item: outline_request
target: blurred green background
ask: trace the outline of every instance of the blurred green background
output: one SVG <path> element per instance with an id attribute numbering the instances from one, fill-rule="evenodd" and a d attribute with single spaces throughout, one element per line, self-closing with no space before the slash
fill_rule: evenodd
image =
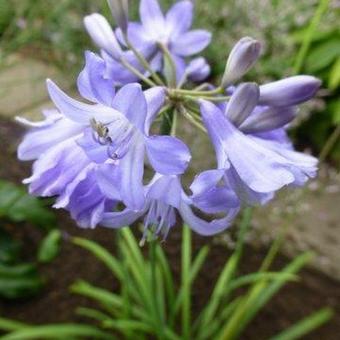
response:
<path id="1" fill-rule="evenodd" d="M 318 98 L 303 108 L 298 128 L 292 132 L 301 147 L 311 147 L 316 155 L 325 150 L 330 161 L 339 165 L 340 155 L 339 132 L 340 114 L 339 92 L 340 76 L 340 11 L 338 1 L 323 0 L 319 1 L 309 0 L 289 1 L 279 0 L 247 0 L 243 1 L 229 0 L 197 0 L 195 26 L 205 28 L 213 32 L 213 42 L 207 50 L 206 55 L 213 68 L 213 77 L 223 73 L 226 58 L 233 44 L 242 36 L 250 35 L 262 41 L 264 47 L 262 59 L 248 77 L 262 82 L 300 73 L 312 74 L 323 79 L 323 88 Z M 113 22 L 105 0 L 83 0 L 79 1 L 61 0 L 0 0 L 0 64 L 6 64 L 6 58 L 14 53 L 19 53 L 27 57 L 38 58 L 49 65 L 53 65 L 60 69 L 69 84 L 74 86 L 74 79 L 82 67 L 84 49 L 95 49 L 83 28 L 82 17 L 95 11 L 103 13 Z M 137 11 L 136 7 L 137 1 L 132 1 L 132 17 L 136 17 Z M 167 7 L 173 0 L 161 1 Z"/>

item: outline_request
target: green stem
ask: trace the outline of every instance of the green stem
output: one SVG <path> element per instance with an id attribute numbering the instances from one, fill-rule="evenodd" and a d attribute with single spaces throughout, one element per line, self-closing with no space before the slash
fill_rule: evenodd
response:
<path id="1" fill-rule="evenodd" d="M 140 71 L 135 68 L 128 62 L 123 58 L 121 60 L 122 65 L 126 67 L 129 71 L 135 75 L 143 81 L 148 85 L 151 87 L 157 86 L 158 85 L 151 80 L 144 76 Z"/>
<path id="2" fill-rule="evenodd" d="M 182 317 L 182 334 L 184 340 L 188 340 L 192 337 L 190 335 L 191 333 L 191 288 L 190 277 L 191 255 L 191 231 L 189 227 L 183 224 L 182 241 L 182 275 L 181 275 L 183 291 Z"/>
<path id="3" fill-rule="evenodd" d="M 180 113 L 191 123 L 203 132 L 206 133 L 207 133 L 206 129 L 205 128 L 202 124 L 195 120 L 195 119 L 187 110 L 187 109 L 181 106 L 180 109 Z"/>
<path id="4" fill-rule="evenodd" d="M 153 71 L 150 65 L 146 59 L 144 57 L 129 41 L 127 36 L 125 36 L 125 41 L 127 45 L 128 48 L 132 50 L 132 51 L 135 55 L 143 67 L 149 72 L 151 76 L 155 81 L 157 83 L 162 86 L 164 86 L 165 85 L 162 79 L 158 76 L 156 72 Z"/>
<path id="5" fill-rule="evenodd" d="M 167 60 L 170 66 L 171 70 L 171 79 L 168 80 L 170 87 L 175 88 L 176 86 L 176 66 L 170 52 L 167 47 L 163 44 L 159 43 L 158 45 L 164 54 L 165 59 Z"/>
<path id="6" fill-rule="evenodd" d="M 225 91 L 221 88 L 219 87 L 213 90 L 205 91 L 192 90 L 178 89 L 173 90 L 174 94 L 184 95 L 197 96 L 201 97 L 202 96 L 213 96 L 219 94 L 223 94 L 224 92 Z"/>
<path id="7" fill-rule="evenodd" d="M 340 136 L 340 122 L 334 131 L 328 139 L 323 148 L 321 152 L 319 157 L 320 163 L 323 163 L 326 159 L 329 154 L 332 150 Z"/>
<path id="8" fill-rule="evenodd" d="M 323 15 L 326 11 L 328 7 L 329 4 L 329 0 L 320 0 L 319 4 L 309 26 L 304 38 L 303 42 L 296 59 L 294 67 L 294 71 L 296 74 L 300 72 L 302 68 L 304 61 L 306 57 L 314 35 L 321 21 Z"/>

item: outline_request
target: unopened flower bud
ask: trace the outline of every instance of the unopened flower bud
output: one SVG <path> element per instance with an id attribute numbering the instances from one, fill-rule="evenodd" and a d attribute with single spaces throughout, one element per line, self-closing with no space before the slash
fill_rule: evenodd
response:
<path id="1" fill-rule="evenodd" d="M 221 86 L 224 88 L 232 84 L 246 74 L 250 68 L 254 65 L 259 57 L 261 49 L 261 44 L 256 40 L 252 38 L 248 37 L 244 37 L 236 44 L 229 55 L 226 67 L 222 81 Z"/>
<path id="2" fill-rule="evenodd" d="M 299 104 L 307 101 L 311 99 L 316 93 L 321 85 L 321 81 L 313 76 L 299 75 L 301 76 L 295 76 L 260 86 L 260 104 L 264 105 L 275 106 L 291 106 Z"/>
<path id="3" fill-rule="evenodd" d="M 193 59 L 189 64 L 186 70 L 186 73 L 189 79 L 195 82 L 197 82 L 201 81 L 205 79 L 209 76 L 211 70 L 210 66 L 203 57 L 198 57 L 200 58 Z"/>
<path id="4" fill-rule="evenodd" d="M 122 51 L 113 31 L 111 27 L 106 18 L 99 14 L 94 14 L 84 17 L 84 23 L 87 31 L 94 42 L 99 48 L 105 51 L 109 54 L 115 59 L 120 59 Z"/>
<path id="5" fill-rule="evenodd" d="M 108 3 L 111 10 L 113 16 L 117 24 L 120 28 L 124 34 L 127 34 L 128 22 L 128 0 L 108 0 Z"/>
<path id="6" fill-rule="evenodd" d="M 259 86 L 255 83 L 243 83 L 238 86 L 232 96 L 226 108 L 226 115 L 230 121 L 234 123 L 235 126 L 239 126 L 252 112 L 258 103 L 259 97 Z"/>

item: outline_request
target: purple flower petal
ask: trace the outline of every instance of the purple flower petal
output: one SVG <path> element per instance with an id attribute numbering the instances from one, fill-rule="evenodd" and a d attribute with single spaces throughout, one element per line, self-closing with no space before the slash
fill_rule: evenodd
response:
<path id="1" fill-rule="evenodd" d="M 198 175 L 194 180 L 190 187 L 191 192 L 192 190 L 193 196 L 199 196 L 203 194 L 207 191 L 216 186 L 221 180 L 223 176 L 225 171 L 223 169 L 221 170 L 211 170 L 205 171 Z"/>
<path id="2" fill-rule="evenodd" d="M 184 1 L 180 1 L 174 4 L 166 14 L 166 24 L 169 30 L 171 30 L 173 36 L 176 37 L 180 34 L 188 31 L 192 24 L 193 14 L 193 2 L 186 0 Z"/>
<path id="3" fill-rule="evenodd" d="M 146 135 L 148 135 L 152 124 L 157 115 L 164 104 L 165 102 L 165 89 L 161 87 L 154 87 L 145 91 L 144 93 L 147 104 L 147 114 L 145 122 L 145 126 L 144 131 Z"/>
<path id="4" fill-rule="evenodd" d="M 153 136 L 146 139 L 146 148 L 149 160 L 155 171 L 164 175 L 176 175 L 184 173 L 190 161 L 191 157 L 190 152 L 188 148 L 183 142 L 176 138 L 168 136 Z"/>
<path id="5" fill-rule="evenodd" d="M 117 166 L 119 165 L 111 164 L 102 164 L 98 169 L 96 174 L 97 178 L 97 182 L 104 196 L 110 199 L 118 201 L 122 200 L 119 190 L 120 188 L 120 183 L 119 172 Z"/>
<path id="6" fill-rule="evenodd" d="M 140 84 L 135 83 L 133 84 L 129 84 L 120 89 L 115 97 L 113 102 L 112 107 L 126 116 L 129 121 L 134 125 L 141 131 L 144 132 L 144 128 L 147 112 L 147 103 Z"/>
<path id="7" fill-rule="evenodd" d="M 106 67 L 104 60 L 98 56 L 91 52 L 85 52 L 86 63 L 85 67 L 78 77 L 78 88 L 81 95 L 85 98 L 93 102 L 100 103 L 107 106 L 111 107 L 115 94 L 114 81 L 104 78 Z"/>
<path id="8" fill-rule="evenodd" d="M 295 76 L 260 86 L 260 104 L 264 105 L 273 106 L 293 106 L 307 101 L 314 97 L 319 88 L 321 84 L 320 80 L 311 76 L 301 75 L 299 76 Z"/>
<path id="9" fill-rule="evenodd" d="M 265 132 L 277 129 L 283 127 L 292 121 L 296 116 L 296 107 L 270 107 L 265 109 L 257 111 L 248 117 L 240 126 L 240 130 L 246 133 L 254 133 Z"/>
<path id="10" fill-rule="evenodd" d="M 221 232 L 228 228 L 231 224 L 238 213 L 240 209 L 231 209 L 228 214 L 228 215 L 223 218 L 214 220 L 210 222 L 208 222 L 200 218 L 195 215 L 190 207 L 186 202 L 182 201 L 182 203 L 179 211 L 180 211 L 181 216 L 186 224 L 193 230 L 199 234 L 205 236 L 211 236 Z"/>
<path id="11" fill-rule="evenodd" d="M 140 210 L 143 208 L 145 201 L 143 185 L 144 161 L 145 147 L 144 143 L 144 139 L 140 136 L 136 135 L 131 143 L 129 150 L 125 156 L 121 160 L 118 168 L 120 179 L 120 192 L 122 199 L 126 206 L 132 210 Z"/>
<path id="12" fill-rule="evenodd" d="M 237 87 L 226 107 L 226 116 L 230 121 L 234 123 L 235 126 L 239 126 L 252 112 L 257 104 L 259 99 L 259 88 L 257 84 L 253 83 L 243 83 Z"/>
<path id="13" fill-rule="evenodd" d="M 76 136 L 81 133 L 83 127 L 63 117 L 63 116 L 59 114 L 52 117 L 48 118 L 40 124 L 41 127 L 34 128 L 27 133 L 18 148 L 18 158 L 23 161 L 36 159 L 48 150 L 57 144 L 69 138 Z M 21 123 L 29 123 L 25 120 L 19 119 Z"/>
<path id="14" fill-rule="evenodd" d="M 157 173 L 151 182 L 148 187 L 147 195 L 148 199 L 157 200 L 161 201 L 178 209 L 180 206 L 182 187 L 179 178 L 176 176 L 162 176 Z"/>
<path id="15" fill-rule="evenodd" d="M 200 52 L 208 46 L 211 40 L 211 33 L 203 30 L 194 30 L 186 33 L 180 36 L 177 40 L 172 42 L 171 51 L 175 54 L 186 57 Z"/>
<path id="16" fill-rule="evenodd" d="M 126 209 L 120 212 L 105 213 L 100 223 L 103 226 L 109 228 L 117 229 L 129 226 L 135 222 L 136 220 L 142 216 L 144 212 L 143 211 L 139 212 L 138 211 L 136 212 L 129 209 Z"/>
<path id="17" fill-rule="evenodd" d="M 207 62 L 204 57 L 198 57 L 200 58 L 193 59 L 189 64 L 186 69 L 186 73 L 188 77 L 191 81 L 198 82 L 202 81 L 208 77 L 210 73 L 211 69 L 209 64 Z"/>
<path id="18" fill-rule="evenodd" d="M 86 129 L 85 129 L 84 133 L 81 137 L 77 139 L 77 143 L 83 150 L 86 154 L 89 159 L 94 162 L 100 164 L 104 163 L 109 157 L 108 154 L 108 147 L 107 145 L 103 145 L 97 142 L 94 138 L 94 134 L 92 128 L 88 128 Z"/>
<path id="19" fill-rule="evenodd" d="M 278 154 L 260 145 L 239 131 L 223 116 L 222 112 L 211 104 L 212 111 L 208 105 L 203 105 L 202 114 L 203 120 L 213 141 L 218 141 L 217 147 L 218 153 L 223 149 L 230 162 L 235 169 L 242 180 L 253 190 L 259 192 L 266 193 L 278 190 L 284 186 L 290 184 L 294 181 L 294 177 L 287 167 L 285 159 Z"/>
<path id="20" fill-rule="evenodd" d="M 159 34 L 160 30 L 164 30 L 165 19 L 157 0 L 140 0 L 140 18 L 142 23 L 144 27 L 148 32 L 150 34 L 155 36 Z"/>
<path id="21" fill-rule="evenodd" d="M 50 80 L 47 80 L 47 85 L 49 94 L 52 100 L 56 106 L 67 118 L 80 124 L 88 125 L 91 119 L 95 119 L 100 122 L 104 123 L 108 123 L 112 121 L 117 115 L 120 116 L 119 112 L 118 112 L 111 108 L 101 105 L 95 105 L 85 104 L 71 98 L 58 88 L 59 87 Z"/>

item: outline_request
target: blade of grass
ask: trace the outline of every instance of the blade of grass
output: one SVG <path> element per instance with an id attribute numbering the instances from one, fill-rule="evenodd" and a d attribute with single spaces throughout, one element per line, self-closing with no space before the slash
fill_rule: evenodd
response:
<path id="1" fill-rule="evenodd" d="M 86 239 L 76 237 L 72 239 L 73 243 L 87 250 L 92 253 L 95 257 L 105 264 L 109 270 L 111 270 L 114 275 L 121 281 L 123 280 L 124 276 L 123 269 L 121 263 L 107 250 L 105 248 L 94 242 Z"/>
<path id="2" fill-rule="evenodd" d="M 171 272 L 170 266 L 168 261 L 161 246 L 157 243 L 156 254 L 157 260 L 163 273 L 164 278 L 165 282 L 165 287 L 167 295 L 167 300 L 169 305 L 171 306 L 174 304 L 175 298 L 175 293 L 173 276 Z"/>
<path id="3" fill-rule="evenodd" d="M 265 278 L 253 286 L 238 307 L 235 312 L 222 330 L 218 339 L 229 340 L 237 339 L 242 331 L 255 316 L 259 311 L 282 286 L 288 281 L 282 277 L 277 279 L 272 283 L 269 284 Z M 288 274 L 295 274 L 312 258 L 309 252 L 298 257 L 287 266 L 282 272 Z"/>
<path id="4" fill-rule="evenodd" d="M 182 316 L 182 335 L 183 339 L 188 340 L 191 338 L 191 303 L 191 290 L 190 277 L 191 255 L 191 231 L 189 227 L 183 224 L 182 241 L 182 248 L 181 281 L 181 288 L 183 291 Z"/>
<path id="5" fill-rule="evenodd" d="M 222 302 L 222 299 L 225 294 L 226 290 L 236 271 L 241 258 L 244 245 L 244 239 L 249 227 L 252 214 L 252 210 L 249 208 L 245 209 L 239 231 L 236 247 L 234 253 L 226 263 L 218 279 L 211 296 L 210 300 L 208 304 L 199 316 L 195 323 L 199 328 L 199 333 L 201 333 L 204 329 L 212 320 L 219 306 Z"/>
<path id="6" fill-rule="evenodd" d="M 320 0 L 317 8 L 306 33 L 301 47 L 297 56 L 296 59 L 294 66 L 294 70 L 295 74 L 299 73 L 301 70 L 305 59 L 312 41 L 313 36 L 315 33 L 321 21 L 322 17 L 327 10 L 329 5 L 329 0 Z"/>
<path id="7" fill-rule="evenodd" d="M 302 339 L 302 337 L 308 334 L 314 330 L 318 328 L 327 322 L 333 317 L 334 313 L 330 308 L 325 308 L 311 315 L 279 334 L 270 339 L 273 340 L 291 340 Z"/>
<path id="8" fill-rule="evenodd" d="M 16 331 L 2 337 L 3 340 L 19 340 L 42 339 L 69 339 L 70 337 L 93 338 L 98 339 L 111 340 L 115 338 L 113 335 L 102 331 L 93 326 L 76 324 L 62 324 L 58 325 L 50 325 L 30 327 Z"/>
<path id="9" fill-rule="evenodd" d="M 204 263 L 209 251 L 209 247 L 207 246 L 203 246 L 205 247 L 202 247 L 192 263 L 190 274 L 190 284 L 192 284 L 193 283 L 201 268 L 203 264 Z M 169 321 L 170 325 L 173 325 L 175 321 L 176 316 L 178 312 L 179 311 L 183 301 L 184 293 L 183 287 L 181 286 L 178 292 L 177 297 L 174 304 L 170 314 Z"/>
<path id="10" fill-rule="evenodd" d="M 8 319 L 4 318 L 0 318 L 0 330 L 8 332 L 14 331 L 26 328 L 27 327 L 29 327 L 30 326 L 21 322 L 15 321 Z"/>

